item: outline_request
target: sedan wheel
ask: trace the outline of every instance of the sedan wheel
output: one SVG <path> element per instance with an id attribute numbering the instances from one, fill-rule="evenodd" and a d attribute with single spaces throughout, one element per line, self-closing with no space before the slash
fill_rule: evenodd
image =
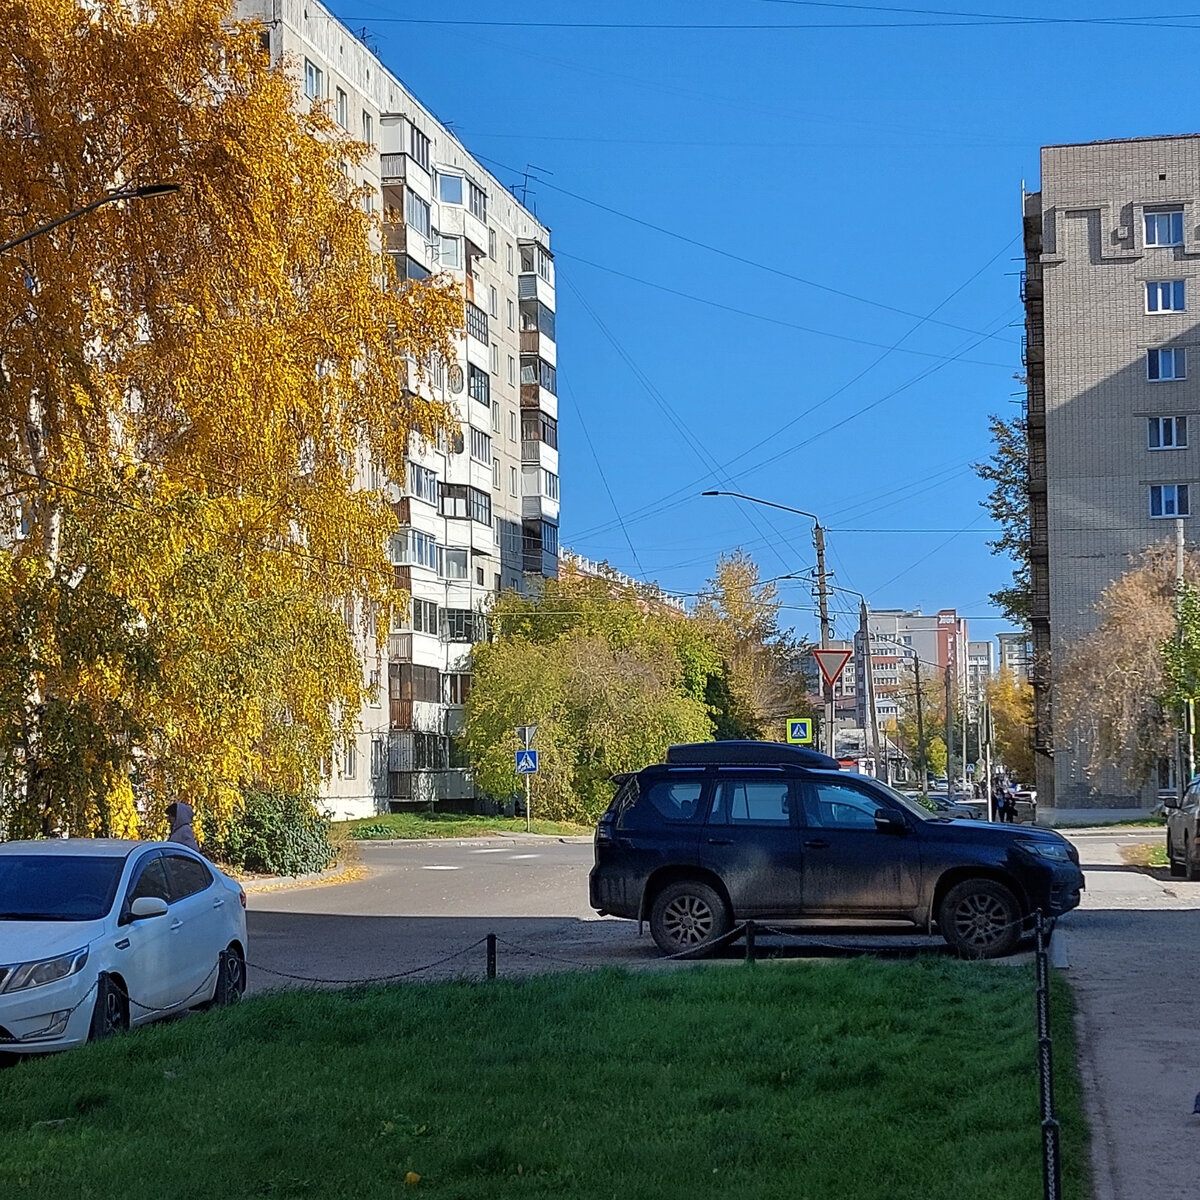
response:
<path id="1" fill-rule="evenodd" d="M 101 973 L 98 978 L 96 1000 L 89 1032 L 89 1041 L 100 1040 L 129 1029 L 129 1008 L 127 999 L 119 985 L 106 973 Z"/>
<path id="2" fill-rule="evenodd" d="M 730 926 L 730 918 L 724 903 L 714 889 L 700 882 L 683 881 L 667 885 L 653 901 L 650 918 L 651 933 L 656 943 L 665 954 L 671 955 L 700 950 L 726 933 Z"/>
<path id="3" fill-rule="evenodd" d="M 217 984 L 213 999 L 214 1006 L 229 1006 L 239 1002 L 245 994 L 246 978 L 245 960 L 241 950 L 236 945 L 232 945 L 219 956 Z"/>
<path id="4" fill-rule="evenodd" d="M 964 881 L 949 890 L 938 909 L 938 928 L 949 945 L 965 957 L 978 958 L 1002 957 L 1013 952 L 1020 940 L 1020 908 L 1013 893 L 1005 886 L 992 880 L 978 879 Z"/>

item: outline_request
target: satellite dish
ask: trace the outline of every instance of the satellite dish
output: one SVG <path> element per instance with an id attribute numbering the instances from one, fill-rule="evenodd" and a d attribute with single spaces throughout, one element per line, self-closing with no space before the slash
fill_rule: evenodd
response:
<path id="1" fill-rule="evenodd" d="M 457 364 L 450 367 L 448 374 L 448 384 L 451 392 L 457 394 L 462 392 L 464 387 L 464 373 L 461 367 Z"/>

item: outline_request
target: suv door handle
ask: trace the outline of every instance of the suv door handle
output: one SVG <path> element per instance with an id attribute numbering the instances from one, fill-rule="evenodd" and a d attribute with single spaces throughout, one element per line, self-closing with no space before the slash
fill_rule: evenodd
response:
<path id="1" fill-rule="evenodd" d="M 724 846 L 733 844 L 732 839 L 711 838 L 711 837 L 707 839 L 709 845 Z"/>
<path id="2" fill-rule="evenodd" d="M 830 844 L 827 840 L 821 839 L 805 840 L 802 845 L 806 848 L 827 848 Z"/>

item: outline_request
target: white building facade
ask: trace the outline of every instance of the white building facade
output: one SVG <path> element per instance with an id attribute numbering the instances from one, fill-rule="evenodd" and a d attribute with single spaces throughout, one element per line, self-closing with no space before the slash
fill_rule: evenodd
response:
<path id="1" fill-rule="evenodd" d="M 465 298 L 465 328 L 452 361 L 426 363 L 423 380 L 410 364 L 410 387 L 451 406 L 462 428 L 461 442 L 430 445 L 413 441 L 405 480 L 366 482 L 389 487 L 401 528 L 390 546 L 398 586 L 411 595 L 409 610 L 390 631 L 370 627 L 360 636 L 365 681 L 376 695 L 361 713 L 360 731 L 331 764 L 323 799 L 335 816 L 359 816 L 439 802 L 465 807 L 475 796 L 471 772 L 454 745 L 470 686 L 469 655 L 472 643 L 485 638 L 490 601 L 502 589 L 526 590 L 529 580 L 557 575 L 559 494 L 555 278 L 549 231 L 498 182 L 345 25 L 314 0 L 238 0 L 235 15 L 262 21 L 270 54 L 297 78 L 303 103 L 325 103 L 332 119 L 371 148 L 363 162 L 349 169 L 354 181 L 373 190 L 367 208 L 381 217 L 382 249 L 391 256 L 400 284 L 441 274 L 456 280 Z"/>

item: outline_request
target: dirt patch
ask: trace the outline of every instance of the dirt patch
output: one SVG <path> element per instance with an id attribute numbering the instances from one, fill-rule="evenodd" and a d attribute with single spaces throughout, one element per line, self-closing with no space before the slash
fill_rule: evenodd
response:
<path id="1" fill-rule="evenodd" d="M 1125 863 L 1138 869 L 1158 880 L 1167 881 L 1172 878 L 1167 863 L 1165 846 L 1157 843 L 1138 843 L 1119 847 L 1119 855 Z"/>

